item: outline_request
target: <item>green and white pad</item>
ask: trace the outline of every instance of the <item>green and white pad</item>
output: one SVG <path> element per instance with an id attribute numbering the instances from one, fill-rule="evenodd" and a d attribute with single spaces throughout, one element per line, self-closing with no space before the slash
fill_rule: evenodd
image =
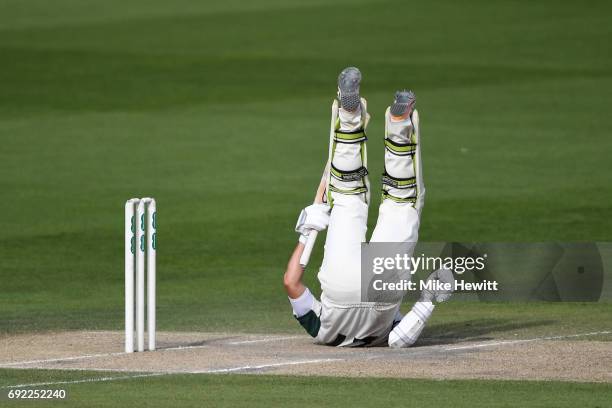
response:
<path id="1" fill-rule="evenodd" d="M 360 109 L 355 112 L 344 111 L 338 108 L 338 103 L 334 100 L 335 121 L 332 117 L 332 129 L 330 129 L 329 160 L 330 165 L 328 178 L 327 201 L 332 207 L 334 194 L 355 195 L 368 204 L 370 199 L 367 165 L 366 127 L 369 121 L 369 116 L 367 112 L 367 101 L 362 97 Z"/>
<path id="2" fill-rule="evenodd" d="M 418 112 L 415 110 L 410 118 L 399 121 L 392 121 L 389 108 L 385 114 L 385 170 L 382 177 L 382 200 L 388 199 L 400 203 L 408 203 L 412 205 L 420 212 L 422 208 L 425 190 L 423 181 L 419 141 Z"/>

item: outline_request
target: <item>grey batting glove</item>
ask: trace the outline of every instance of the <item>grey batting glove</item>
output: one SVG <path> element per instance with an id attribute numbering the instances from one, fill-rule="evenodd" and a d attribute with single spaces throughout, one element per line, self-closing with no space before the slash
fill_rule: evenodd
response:
<path id="1" fill-rule="evenodd" d="M 427 288 L 423 290 L 419 301 L 440 303 L 449 299 L 454 291 L 454 277 L 452 271 L 449 269 L 442 268 L 431 273 L 426 280 Z"/>
<path id="2" fill-rule="evenodd" d="M 300 242 L 305 242 L 311 230 L 322 231 L 328 227 L 330 215 L 330 207 L 326 204 L 312 204 L 302 210 L 299 216 L 294 230 L 300 234 Z"/>

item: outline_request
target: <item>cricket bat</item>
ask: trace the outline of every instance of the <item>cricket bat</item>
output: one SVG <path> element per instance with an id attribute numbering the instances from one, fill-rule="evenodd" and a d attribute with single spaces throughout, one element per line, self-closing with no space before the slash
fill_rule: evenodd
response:
<path id="1" fill-rule="evenodd" d="M 308 236 L 308 240 L 306 242 L 304 250 L 300 258 L 300 264 L 302 267 L 306 267 L 308 263 L 315 243 L 317 238 L 318 232 L 317 230 L 311 230 Z M 316 204 L 325 202 L 325 198 L 327 187 L 328 179 L 329 167 L 330 166 L 326 165 L 318 188 L 313 202 Z"/>
<path id="2" fill-rule="evenodd" d="M 329 174 L 332 144 L 331 141 L 333 140 L 336 123 L 338 116 L 338 101 L 334 100 L 332 106 L 330 130 L 330 139 L 328 159 L 326 164 L 314 198 L 314 204 L 326 202 L 327 187 L 329 182 Z M 304 250 L 300 258 L 300 265 L 304 268 L 307 266 L 314 246 L 316 242 L 318 231 L 312 230 L 309 234 Z"/>

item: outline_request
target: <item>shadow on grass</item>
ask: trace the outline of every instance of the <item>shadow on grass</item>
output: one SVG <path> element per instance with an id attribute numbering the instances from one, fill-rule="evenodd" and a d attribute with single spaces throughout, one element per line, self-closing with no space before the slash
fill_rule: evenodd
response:
<path id="1" fill-rule="evenodd" d="M 451 344 L 467 340 L 474 341 L 490 340 L 499 338 L 494 334 L 510 332 L 514 332 L 526 329 L 550 325 L 557 323 L 555 320 L 539 320 L 524 322 L 519 322 L 509 319 L 475 319 L 449 323 L 435 324 L 425 328 L 423 335 L 418 341 L 417 345 Z"/>

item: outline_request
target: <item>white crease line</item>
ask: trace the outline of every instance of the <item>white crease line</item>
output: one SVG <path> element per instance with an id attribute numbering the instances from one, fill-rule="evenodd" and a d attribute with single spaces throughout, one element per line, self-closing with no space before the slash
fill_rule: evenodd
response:
<path id="1" fill-rule="evenodd" d="M 89 372 L 112 373 L 128 373 L 132 374 L 139 371 L 135 369 L 119 368 L 107 368 L 85 367 L 65 367 L 43 366 L 35 366 L 23 367 L 16 367 L 11 369 L 22 370 L 30 369 L 32 370 L 55 371 L 85 371 Z M 149 372 L 153 373 L 159 371 L 143 371 L 147 373 Z"/>
<path id="2" fill-rule="evenodd" d="M 131 354 L 133 353 L 117 352 L 105 353 L 76 356 L 63 357 L 59 358 L 46 359 L 12 362 L 0 363 L 0 368 L 5 367 L 12 367 L 16 366 L 58 362 L 92 359 L 125 355 Z M 299 338 L 302 336 L 288 336 L 284 337 L 280 337 L 230 342 L 226 344 L 237 345 L 255 343 L 261 342 L 286 340 Z M 187 350 L 198 349 L 210 347 L 207 343 L 203 345 L 191 346 L 179 346 L 164 348 L 158 348 L 158 352 Z"/>
<path id="3" fill-rule="evenodd" d="M 7 367 L 45 363 L 69 361 L 89 359 L 127 355 L 134 355 L 143 354 L 141 353 L 112 352 L 114 353 L 105 353 L 76 356 L 63 357 L 59 358 L 45 359 L 25 361 L 12 362 L 0 363 L 0 368 Z M 156 349 L 156 352 L 175 351 L 205 348 L 210 346 L 208 345 L 199 345 L 197 346 L 180 346 Z"/>
<path id="4" fill-rule="evenodd" d="M 23 384 L 12 385 L 0 387 L 0 389 L 22 388 L 31 387 L 59 385 L 101 382 L 139 378 L 156 377 L 170 375 L 201 374 L 213 374 L 228 373 L 244 371 L 254 371 L 268 368 L 272 368 L 305 364 L 311 364 L 336 361 L 341 361 L 341 359 L 326 358 L 326 359 L 300 360 L 250 366 L 250 365 L 217 369 L 213 369 L 190 371 L 177 371 L 161 372 L 108 377 L 99 377 L 77 380 L 71 380 L 51 382 L 46 382 Z"/>
<path id="5" fill-rule="evenodd" d="M 612 331 L 601 331 L 599 332 L 594 332 L 570 335 L 553 336 L 519 340 L 513 340 L 484 343 L 462 346 L 445 348 L 444 351 L 449 351 L 490 347 L 501 345 L 509 345 L 542 340 L 552 340 L 588 336 L 612 334 Z M 69 361 L 126 355 L 133 353 L 115 352 L 113 353 L 106 353 L 48 359 L 35 360 L 15 362 L 0 363 L 0 368 L 7 368 L 19 366 L 46 363 Z M 242 341 L 227 343 L 232 345 L 243 344 L 266 341 L 283 340 L 294 338 L 301 338 L 299 336 L 281 337 Z M 158 349 L 157 352 L 170 351 L 175 351 L 205 348 L 210 346 L 208 344 L 195 346 L 180 346 Z"/>
<path id="6" fill-rule="evenodd" d="M 124 352 L 116 352 L 112 353 L 108 353 L 94 354 L 78 356 L 72 356 L 59 358 L 35 360 L 14 362 L 0 363 L 0 367 L 7 367 L 23 365 L 27 365 L 43 363 L 60 362 L 65 361 L 69 361 L 85 359 L 91 359 L 105 357 L 117 356 L 122 355 L 127 353 Z"/>
<path id="7" fill-rule="evenodd" d="M 463 350 L 468 349 L 472 349 L 486 347 L 491 347 L 503 345 L 508 345 L 524 343 L 536 341 L 549 340 L 554 340 L 571 338 L 591 336 L 612 334 L 612 331 L 599 331 L 601 332 L 580 333 L 580 334 L 543 337 L 528 339 L 511 340 L 494 342 L 482 343 L 463 346 L 445 348 L 444 351 Z"/>
<path id="8" fill-rule="evenodd" d="M 264 342 L 279 341 L 302 338 L 305 336 L 287 336 L 283 337 L 272 337 L 252 340 L 248 340 L 238 341 L 229 342 L 226 344 L 233 345 L 237 345 L 248 344 Z"/>
<path id="9" fill-rule="evenodd" d="M 163 348 L 159 348 L 154 351 L 158 351 L 163 352 L 168 351 L 178 351 L 183 350 L 198 349 L 210 347 L 210 345 L 206 344 L 201 344 L 203 345 L 187 346 L 179 346 Z"/>
<path id="10" fill-rule="evenodd" d="M 130 379 L 147 377 L 160 376 L 167 375 L 167 373 L 149 373 L 145 374 L 138 374 L 122 376 L 106 377 L 99 377 L 77 380 L 71 380 L 50 382 L 46 382 L 23 384 L 12 385 L 1 387 L 1 389 L 22 388 L 30 387 L 47 386 L 56 385 L 75 384 L 97 382 L 103 382 L 108 381 Z"/>
<path id="11" fill-rule="evenodd" d="M 190 374 L 204 374 L 221 373 L 225 373 L 241 371 L 248 371 L 259 370 L 267 368 L 271 368 L 287 366 L 306 364 L 311 364 L 336 361 L 340 361 L 343 359 L 331 358 L 324 359 L 302 360 L 286 362 L 278 363 L 266 364 L 251 366 L 246 366 L 229 368 L 221 369 L 216 369 L 197 371 L 190 372 Z"/>

